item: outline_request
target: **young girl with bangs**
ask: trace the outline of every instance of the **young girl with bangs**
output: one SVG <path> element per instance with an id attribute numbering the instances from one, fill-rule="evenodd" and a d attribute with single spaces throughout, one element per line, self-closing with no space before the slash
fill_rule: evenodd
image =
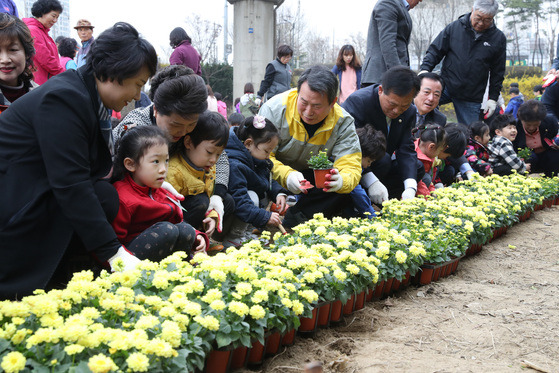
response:
<path id="1" fill-rule="evenodd" d="M 443 127 L 433 124 L 426 124 L 418 127 L 413 131 L 419 133 L 418 139 L 415 142 L 415 148 L 418 160 L 423 163 L 425 170 L 425 174 L 421 181 L 418 184 L 418 189 L 416 195 L 429 196 L 431 192 L 435 190 L 433 182 L 436 176 L 437 156 L 446 149 L 447 143 L 445 131 Z"/>
<path id="2" fill-rule="evenodd" d="M 281 223 L 280 214 L 286 209 L 286 196 L 288 191 L 281 187 L 278 182 L 272 179 L 271 172 L 273 164 L 269 157 L 279 143 L 279 131 L 271 121 L 260 115 L 248 117 L 240 126 L 231 128 L 226 149 L 230 163 L 230 169 L 229 190 L 235 201 L 235 219 L 229 232 L 224 241 L 224 246 L 238 246 L 249 238 L 249 225 L 259 228 L 269 225 L 278 227 Z M 268 199 L 274 201 L 279 208 L 279 212 L 271 212 L 266 210 Z"/>
<path id="3" fill-rule="evenodd" d="M 344 45 L 340 50 L 337 59 L 336 64 L 331 71 L 338 77 L 340 89 L 338 100 L 337 103 L 342 104 L 347 98 L 347 97 L 360 88 L 361 82 L 361 62 L 352 45 Z"/>
<path id="4" fill-rule="evenodd" d="M 112 224 L 120 242 L 137 258 L 159 261 L 176 251 L 185 251 L 190 254 L 204 251 L 209 242 L 207 236 L 201 232 L 196 232 L 192 226 L 183 221 L 183 212 L 179 201 L 169 192 L 162 188 L 168 170 L 169 154 L 168 140 L 164 132 L 156 126 L 139 126 L 126 132 L 119 142 L 113 173 L 114 186 L 119 195 L 119 208 L 118 213 Z"/>

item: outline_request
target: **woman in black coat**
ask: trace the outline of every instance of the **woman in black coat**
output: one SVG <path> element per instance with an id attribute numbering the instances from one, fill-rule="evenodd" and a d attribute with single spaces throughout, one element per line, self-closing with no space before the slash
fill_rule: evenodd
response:
<path id="1" fill-rule="evenodd" d="M 138 261 L 122 248 L 109 222 L 118 212 L 118 195 L 106 178 L 111 172 L 113 147 L 109 110 L 119 111 L 130 101 L 140 98 L 140 89 L 156 71 L 157 57 L 154 49 L 130 24 L 118 23 L 98 36 L 91 48 L 86 65 L 77 70 L 71 70 L 49 80 L 42 86 L 22 97 L 0 116 L 0 220 L 0 298 L 18 298 L 46 285 L 57 267 L 73 236 L 77 237 L 90 252 L 103 262 L 121 257 L 126 265 Z"/>

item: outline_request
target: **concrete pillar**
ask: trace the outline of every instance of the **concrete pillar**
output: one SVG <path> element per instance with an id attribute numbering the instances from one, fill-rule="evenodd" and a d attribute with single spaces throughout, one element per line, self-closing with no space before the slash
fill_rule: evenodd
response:
<path id="1" fill-rule="evenodd" d="M 260 87 L 260 83 L 264 77 L 266 65 L 276 57 L 275 38 L 275 7 L 281 5 L 285 0 L 228 0 L 229 3 L 234 5 L 233 60 L 233 99 L 242 96 L 244 85 L 249 82 L 253 83 L 256 93 Z"/>

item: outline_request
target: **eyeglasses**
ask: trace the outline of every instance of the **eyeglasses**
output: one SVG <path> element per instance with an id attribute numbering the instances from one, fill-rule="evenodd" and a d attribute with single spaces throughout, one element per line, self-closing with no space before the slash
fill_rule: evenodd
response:
<path id="1" fill-rule="evenodd" d="M 483 18 L 479 16 L 473 16 L 472 19 L 473 23 L 482 23 L 487 26 L 491 25 L 493 21 L 493 17 Z"/>

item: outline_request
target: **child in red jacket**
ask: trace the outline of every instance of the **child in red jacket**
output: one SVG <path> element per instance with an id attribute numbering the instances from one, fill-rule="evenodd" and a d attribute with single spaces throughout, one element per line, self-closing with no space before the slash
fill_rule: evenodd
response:
<path id="1" fill-rule="evenodd" d="M 138 126 L 126 132 L 119 142 L 113 173 L 114 187 L 118 191 L 120 204 L 118 214 L 112 223 L 118 238 L 137 258 L 158 261 L 177 251 L 204 252 L 209 240 L 205 234 L 194 230 L 188 223 L 183 222 L 183 213 L 179 202 L 175 200 L 172 194 L 161 188 L 167 173 L 169 158 L 167 137 L 157 126 Z"/>
<path id="2" fill-rule="evenodd" d="M 439 154 L 445 150 L 447 145 L 446 140 L 446 136 L 444 128 L 438 125 L 432 124 L 426 124 L 414 129 L 413 132 L 419 132 L 418 138 L 415 142 L 415 149 L 417 153 L 417 158 L 423 163 L 425 170 L 425 175 L 419 183 L 416 195 L 428 196 L 435 188 L 433 184 L 436 174 L 437 158 Z"/>

